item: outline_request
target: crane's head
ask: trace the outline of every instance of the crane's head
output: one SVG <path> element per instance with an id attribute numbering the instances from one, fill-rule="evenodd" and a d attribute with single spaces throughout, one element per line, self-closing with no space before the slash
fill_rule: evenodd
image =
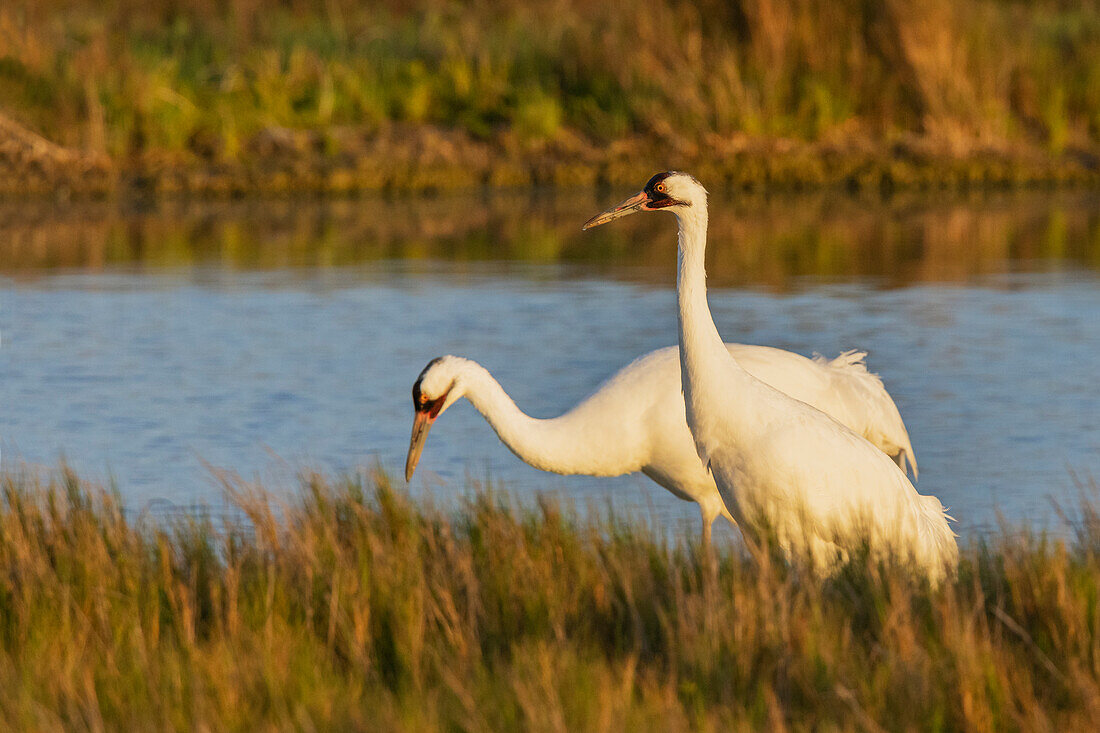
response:
<path id="1" fill-rule="evenodd" d="M 452 356 L 443 356 L 431 360 L 419 375 L 412 388 L 412 395 L 415 415 L 405 469 L 406 481 L 411 479 L 422 452 L 429 432 L 434 420 L 463 395 L 463 389 L 460 384 L 462 367 L 466 364 L 467 360 Z"/>
<path id="2" fill-rule="evenodd" d="M 583 227 L 584 231 L 639 211 L 660 211 L 665 210 L 678 213 L 697 207 L 705 208 L 707 203 L 707 193 L 704 187 L 690 174 L 674 171 L 668 171 L 654 175 L 648 182 L 643 190 L 591 219 Z"/>

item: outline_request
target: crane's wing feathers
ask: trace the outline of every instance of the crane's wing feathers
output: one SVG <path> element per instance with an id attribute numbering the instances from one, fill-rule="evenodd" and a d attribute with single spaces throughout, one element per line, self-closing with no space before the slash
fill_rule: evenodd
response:
<path id="1" fill-rule="evenodd" d="M 896 404 L 878 375 L 869 371 L 865 362 L 867 351 L 849 350 L 830 360 L 815 353 L 814 362 L 833 374 L 839 399 L 845 401 L 847 411 L 851 418 L 844 421 L 893 458 L 904 473 L 907 469 L 912 472 L 915 481 L 918 477 L 918 469 L 909 434 Z"/>
<path id="2" fill-rule="evenodd" d="M 897 546 L 912 552 L 921 561 L 934 562 L 953 561 L 957 553 L 955 534 L 948 525 L 949 516 L 937 497 L 918 494 L 906 476 L 888 457 L 865 440 L 827 416 L 802 405 L 794 409 L 788 404 L 788 418 L 762 434 L 752 447 L 755 456 L 748 459 L 769 461 L 769 473 L 775 478 L 771 490 L 781 492 L 785 483 L 802 487 L 798 500 L 804 504 L 808 517 L 814 518 L 817 530 L 825 536 L 858 535 L 869 530 L 890 541 L 902 540 Z M 806 465 L 813 465 L 816 471 L 812 481 L 805 481 Z M 898 534 L 898 527 L 908 527 L 912 532 L 908 543 L 904 533 Z"/>

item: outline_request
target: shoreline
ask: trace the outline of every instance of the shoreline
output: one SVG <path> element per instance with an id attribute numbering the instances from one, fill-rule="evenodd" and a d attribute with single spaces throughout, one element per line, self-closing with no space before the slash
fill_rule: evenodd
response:
<path id="1" fill-rule="evenodd" d="M 0 198 L 186 198 L 231 199 L 252 196 L 356 196 L 366 194 L 414 194 L 541 187 L 557 189 L 639 185 L 655 171 L 673 168 L 689 171 L 712 187 L 763 193 L 794 191 L 839 190 L 851 193 L 909 191 L 1022 190 L 1032 188 L 1100 188 L 1100 154 L 1090 150 L 1072 150 L 1056 155 L 1026 147 L 953 150 L 946 144 L 912 137 L 875 141 L 863 139 L 823 142 L 751 138 L 715 139 L 702 146 L 675 147 L 650 140 L 630 139 L 605 148 L 573 141 L 526 151 L 504 141 L 483 142 L 459 132 L 430 127 L 394 128 L 386 132 L 293 130 L 275 127 L 260 132 L 234 159 L 150 150 L 123 160 L 58 146 L 0 116 Z"/>

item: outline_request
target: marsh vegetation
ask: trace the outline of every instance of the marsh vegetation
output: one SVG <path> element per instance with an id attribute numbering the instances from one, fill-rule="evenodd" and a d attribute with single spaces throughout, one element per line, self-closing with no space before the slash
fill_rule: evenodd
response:
<path id="1" fill-rule="evenodd" d="M 259 486 L 224 477 L 235 511 L 226 519 L 193 513 L 157 520 L 125 513 L 116 497 L 61 469 L 46 477 L 8 471 L 0 480 L 0 710 L 9 723 L 27 728 L 221 729 L 302 728 L 502 730 L 737 729 L 1087 729 L 1100 711 L 1100 627 L 1096 594 L 1100 577 L 1100 517 L 1086 501 L 1059 537 L 1010 528 L 965 544 L 957 579 L 935 592 L 912 582 L 902 569 L 856 561 L 824 585 L 768 556 L 753 561 L 732 541 L 708 559 L 693 542 L 673 542 L 657 527 L 608 511 L 581 516 L 550 500 L 524 510 L 486 487 L 471 491 L 463 507 L 445 512 L 409 500 L 379 472 L 336 480 L 304 475 L 299 498 L 283 505 Z"/>
<path id="2" fill-rule="evenodd" d="M 103 191 L 122 184 L 165 192 L 420 190 L 488 185 L 624 183 L 647 179 L 655 166 L 688 166 L 699 178 L 745 186 L 845 185 L 851 187 L 1014 185 L 1037 181 L 1097 181 L 1100 144 L 1100 6 L 1095 2 L 866 2 L 805 0 L 628 4 L 574 0 L 550 3 L 360 2 L 353 0 L 229 0 L 110 0 L 17 0 L 0 6 L 0 112 L 55 143 L 105 160 L 113 176 L 80 176 L 76 161 L 68 187 Z M 10 191 L 52 190 L 41 156 L 8 156 Z"/>

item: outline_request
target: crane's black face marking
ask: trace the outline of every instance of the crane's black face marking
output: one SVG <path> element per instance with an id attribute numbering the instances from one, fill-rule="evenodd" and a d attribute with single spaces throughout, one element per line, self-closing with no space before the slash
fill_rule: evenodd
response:
<path id="1" fill-rule="evenodd" d="M 430 400 L 422 393 L 421 384 L 426 374 L 430 371 L 433 366 L 442 361 L 442 357 L 438 357 L 431 360 L 422 371 L 415 382 L 412 388 L 412 397 L 414 404 L 414 410 L 419 413 L 428 413 L 433 418 L 437 415 L 445 400 L 447 395 L 446 393 L 436 400 Z"/>
<path id="2" fill-rule="evenodd" d="M 657 210 L 677 205 L 690 206 L 689 202 L 682 201 L 674 198 L 667 193 L 666 179 L 674 175 L 678 175 L 678 171 L 667 171 L 655 175 L 649 180 L 643 190 L 648 197 L 644 208 L 648 210 Z"/>
<path id="3" fill-rule="evenodd" d="M 651 192 L 656 188 L 657 184 L 662 183 L 668 178 L 679 173 L 676 171 L 671 171 L 671 170 L 656 174 L 648 181 L 643 190 L 647 192 Z"/>

